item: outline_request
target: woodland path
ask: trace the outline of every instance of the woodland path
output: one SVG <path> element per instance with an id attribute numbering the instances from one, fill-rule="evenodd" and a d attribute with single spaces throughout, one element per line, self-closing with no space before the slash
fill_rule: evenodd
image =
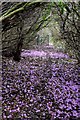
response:
<path id="1" fill-rule="evenodd" d="M 27 50 L 22 50 L 21 57 L 21 61 L 18 63 L 12 60 L 12 58 L 3 58 L 3 69 L 2 73 L 3 75 L 2 79 L 3 83 L 3 89 L 2 93 L 3 99 L 2 105 L 3 103 L 3 120 L 7 120 L 7 118 L 9 118 L 15 120 L 20 117 L 20 120 L 68 120 L 78 120 L 80 116 L 79 115 L 79 82 L 80 76 L 79 71 L 80 73 L 80 67 L 76 64 L 76 60 L 70 59 L 69 56 L 63 53 L 59 52 L 55 52 L 54 53 L 53 48 L 49 48 L 41 49 L 37 48 L 39 49 Z"/>

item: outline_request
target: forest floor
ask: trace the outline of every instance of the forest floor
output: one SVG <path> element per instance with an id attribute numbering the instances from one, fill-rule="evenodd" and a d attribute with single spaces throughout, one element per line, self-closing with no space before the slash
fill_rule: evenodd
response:
<path id="1" fill-rule="evenodd" d="M 26 50 L 22 50 L 21 56 L 21 60 L 20 62 L 16 62 L 11 58 L 7 58 L 3 57 L 2 66 L 2 93 L 3 101 L 2 99 L 3 111 L 3 119 L 1 120 L 18 120 L 19 117 L 19 120 L 78 120 L 80 116 L 79 112 L 79 92 L 80 66 L 76 65 L 76 60 L 74 59 L 69 58 L 69 56 L 61 52 L 58 52 L 54 51 L 52 47 L 47 47 L 45 48 L 41 49 Z"/>

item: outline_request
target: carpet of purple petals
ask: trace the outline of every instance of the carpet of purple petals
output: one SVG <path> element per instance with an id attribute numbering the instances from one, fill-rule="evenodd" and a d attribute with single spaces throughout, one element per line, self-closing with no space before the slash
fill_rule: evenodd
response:
<path id="1" fill-rule="evenodd" d="M 3 120 L 9 120 L 7 119 L 14 120 L 24 120 L 78 120 L 80 116 L 79 113 L 79 82 L 80 76 L 79 71 L 80 73 L 80 68 L 79 66 L 75 64 L 75 62 L 69 60 L 69 58 L 65 57 L 65 56 L 61 58 L 59 53 L 55 53 L 55 55 L 50 54 L 54 57 L 52 57 L 44 53 L 42 53 L 46 55 L 40 56 L 40 53 L 34 51 L 34 53 L 39 54 L 37 56 L 33 54 L 31 56 L 26 54 L 31 53 L 31 51 L 27 51 L 22 53 L 21 61 L 19 63 L 12 60 L 12 58 L 3 58 L 2 71 L 2 83 L 3 81 L 2 88 L 2 93 L 3 101 L 2 99 L 3 111 L 3 117 L 2 115 Z M 57 57 L 54 56 L 59 56 Z"/>

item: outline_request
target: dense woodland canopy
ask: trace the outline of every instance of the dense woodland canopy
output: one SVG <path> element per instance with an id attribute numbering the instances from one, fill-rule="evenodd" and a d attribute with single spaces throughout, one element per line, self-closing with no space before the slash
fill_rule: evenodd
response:
<path id="1" fill-rule="evenodd" d="M 13 55 L 14 57 L 16 53 L 20 55 L 20 51 L 22 51 L 18 49 L 22 49 L 22 45 L 24 42 L 25 37 L 27 36 L 26 43 L 26 44 L 34 40 L 38 32 L 39 31 L 44 28 L 49 26 L 52 23 L 50 22 L 55 23 L 55 20 L 59 25 L 59 31 L 61 38 L 66 44 L 66 52 L 70 53 L 70 51 L 74 54 L 78 61 L 80 61 L 80 39 L 79 41 L 80 37 L 80 2 L 44 2 L 37 2 L 33 1 L 35 2 L 29 2 L 15 3 L 17 2 L 11 3 L 12 2 L 8 3 L 4 2 L 2 4 L 2 14 L 0 18 L 0 21 L 2 21 L 2 26 L 3 30 L 2 35 L 2 40 L 5 41 L 3 40 L 7 38 L 4 38 L 5 33 L 10 29 L 16 26 L 18 26 L 17 31 L 18 37 L 16 40 L 16 51 L 12 50 L 12 53 L 9 54 L 15 54 Z M 4 48 L 3 46 L 3 51 L 5 51 Z M 3 44 L 5 44 L 4 41 Z M 54 28 L 54 25 L 53 26 Z M 26 27 L 23 27 L 24 26 Z"/>

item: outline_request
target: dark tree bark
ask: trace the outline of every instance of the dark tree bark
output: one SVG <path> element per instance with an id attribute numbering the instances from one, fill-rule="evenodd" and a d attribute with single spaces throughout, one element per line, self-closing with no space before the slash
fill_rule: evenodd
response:
<path id="1" fill-rule="evenodd" d="M 17 45 L 17 49 L 15 53 L 14 51 L 13 57 L 13 61 L 14 60 L 19 62 L 21 58 L 21 52 L 23 43 L 23 39 L 22 41 L 21 39 Z"/>
<path id="2" fill-rule="evenodd" d="M 18 33 L 19 37 L 18 36 L 18 41 L 17 45 L 16 50 L 13 54 L 13 60 L 14 60 L 19 62 L 21 58 L 21 53 L 23 42 L 23 36 L 22 29 L 24 24 L 23 20 L 20 13 L 19 15 L 18 13 L 17 17 L 19 17 L 20 23 L 19 29 L 18 27 L 17 29 Z"/>

